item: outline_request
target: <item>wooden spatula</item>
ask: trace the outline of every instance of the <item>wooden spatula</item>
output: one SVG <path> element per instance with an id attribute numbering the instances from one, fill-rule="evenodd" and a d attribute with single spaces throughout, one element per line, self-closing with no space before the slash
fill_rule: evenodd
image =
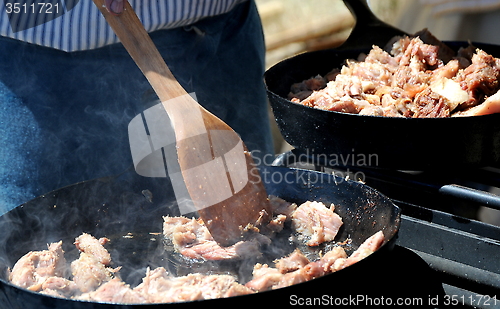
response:
<path id="1" fill-rule="evenodd" d="M 268 222 L 271 214 L 267 194 L 251 156 L 239 136 L 225 123 L 198 104 L 180 85 L 167 66 L 147 32 L 128 2 L 124 1 L 124 11 L 119 15 L 112 14 L 107 11 L 103 0 L 93 0 L 128 52 L 145 76 L 160 99 L 171 120 L 176 137 L 176 145 L 179 163 L 185 183 L 191 198 L 199 213 L 215 240 L 223 246 L 228 246 L 242 239 L 248 224 L 254 225 L 258 222 Z"/>

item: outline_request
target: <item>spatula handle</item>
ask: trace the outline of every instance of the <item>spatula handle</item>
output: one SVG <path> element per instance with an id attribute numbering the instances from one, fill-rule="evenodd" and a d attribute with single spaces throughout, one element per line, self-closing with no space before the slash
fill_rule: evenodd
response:
<path id="1" fill-rule="evenodd" d="M 129 53 L 137 65 L 146 77 L 159 97 L 161 101 L 165 101 L 187 94 L 187 93 L 178 82 L 171 72 L 139 19 L 131 7 L 127 0 L 124 0 L 124 10 L 120 15 L 116 16 L 107 11 L 104 0 L 93 0 L 126 49 Z"/>

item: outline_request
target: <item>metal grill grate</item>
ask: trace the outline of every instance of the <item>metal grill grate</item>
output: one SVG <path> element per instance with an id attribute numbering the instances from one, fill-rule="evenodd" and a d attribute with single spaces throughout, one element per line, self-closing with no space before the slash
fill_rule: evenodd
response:
<path id="1" fill-rule="evenodd" d="M 418 172 L 388 170 L 351 166 L 330 166 L 321 160 L 321 156 L 312 156 L 295 149 L 278 156 L 272 165 L 317 170 L 360 180 L 391 198 L 402 210 L 402 221 L 396 246 L 410 250 L 415 253 L 427 264 L 434 274 L 431 280 L 436 281 L 443 287 L 449 304 L 461 304 L 468 307 L 485 308 L 500 308 L 500 227 L 484 223 L 476 220 L 479 207 L 485 207 L 500 210 L 500 196 L 490 193 L 488 189 L 500 187 L 500 171 L 495 168 L 489 168 L 466 170 L 449 170 Z"/>

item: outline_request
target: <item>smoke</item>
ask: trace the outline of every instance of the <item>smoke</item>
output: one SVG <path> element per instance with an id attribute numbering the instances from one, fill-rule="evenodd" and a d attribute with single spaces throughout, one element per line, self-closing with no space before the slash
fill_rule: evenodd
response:
<path id="1" fill-rule="evenodd" d="M 11 211 L 0 217 L 0 285 L 4 285 L 6 289 L 12 288 L 7 279 L 7 269 L 12 267 L 18 259 L 29 251 L 46 249 L 48 243 L 62 240 L 66 258 L 70 262 L 78 257 L 78 251 L 73 244 L 75 238 L 85 232 L 98 237 L 108 237 L 111 241 L 106 246 L 112 255 L 113 267 L 122 266 L 120 273 L 125 281 L 132 280 L 131 284 L 144 276 L 146 267 L 171 267 L 162 240 L 162 216 L 169 215 L 174 216 L 179 215 L 173 196 L 171 185 L 167 179 L 158 179 L 139 177 L 133 170 L 118 176 L 94 180 L 66 187 L 37 198 Z"/>

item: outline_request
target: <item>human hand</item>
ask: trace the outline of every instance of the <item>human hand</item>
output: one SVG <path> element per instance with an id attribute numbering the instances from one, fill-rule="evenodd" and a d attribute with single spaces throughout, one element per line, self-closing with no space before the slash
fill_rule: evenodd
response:
<path id="1" fill-rule="evenodd" d="M 114 15 L 120 15 L 123 11 L 124 5 L 124 1 L 127 1 L 125 0 L 105 0 L 105 2 L 106 8 L 108 12 Z"/>

